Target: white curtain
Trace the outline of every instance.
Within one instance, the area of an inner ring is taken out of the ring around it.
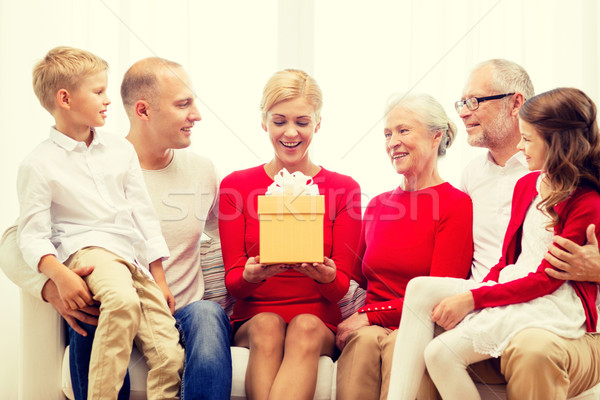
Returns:
[[[385,101],[393,92],[428,92],[441,101],[460,129],[457,139],[440,166],[442,177],[457,185],[462,167],[478,150],[467,147],[464,130],[453,108],[471,67],[481,60],[500,57],[516,61],[528,69],[538,93],[561,85],[581,88],[598,103],[600,99],[600,31],[600,8],[595,0],[415,0],[380,0],[368,3],[356,0],[276,0],[244,1],[180,0],[170,1],[148,0],[0,0],[0,131],[3,147],[0,163],[3,192],[0,214],[0,231],[14,223],[18,210],[15,187],[17,165],[33,146],[44,139],[53,119],[39,104],[31,89],[31,68],[50,48],[61,45],[85,48],[105,58],[110,64],[109,92],[112,102],[105,130],[127,134],[128,123],[119,98],[120,81],[127,68],[140,58],[156,55],[182,63],[191,76],[203,119],[194,129],[192,150],[212,157],[222,174],[268,161],[272,151],[261,127],[258,106],[263,85],[276,69],[293,67],[305,69],[316,77],[324,92],[323,123],[312,147],[313,160],[327,168],[353,176],[363,186],[365,205],[371,197],[400,183],[390,167],[383,149],[381,118]],[[17,399],[16,365],[19,336],[18,293],[15,286],[0,273],[0,320],[4,321],[0,341],[0,398]]]

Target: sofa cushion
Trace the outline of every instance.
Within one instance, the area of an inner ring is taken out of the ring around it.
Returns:
[[[142,355],[134,345],[128,369],[130,376],[130,400],[146,400],[146,378],[148,373],[148,369]],[[63,355],[62,372],[62,381],[61,383],[63,392],[68,400],[74,400],[74,395],[70,376],[69,359],[69,346],[67,346]]]
[[[245,377],[248,360],[249,352],[247,348],[233,346],[231,347],[233,374],[232,385],[231,400],[246,400],[245,385]],[[332,399],[332,389],[335,385],[335,364],[331,358],[327,356],[321,356],[319,360],[317,381],[314,400],[328,400]]]
[[[201,267],[203,275],[205,291],[202,299],[214,301],[221,305],[228,315],[231,315],[233,307],[235,301],[234,297],[229,294],[225,286],[224,277],[225,273],[220,244],[220,240],[216,239],[210,239],[201,241]]]

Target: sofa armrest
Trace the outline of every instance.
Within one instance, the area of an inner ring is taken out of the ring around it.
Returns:
[[[19,385],[20,400],[37,400],[41,399],[56,400],[64,400],[65,397],[61,389],[61,377],[63,353],[66,345],[66,328],[63,320],[51,305],[40,300],[21,290],[21,337],[19,357]]]

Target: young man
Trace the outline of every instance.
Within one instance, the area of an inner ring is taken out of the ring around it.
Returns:
[[[191,129],[195,123],[201,120],[188,76],[179,64],[158,58],[148,58],[135,63],[125,74],[121,88],[121,96],[131,124],[127,139],[134,145],[144,174],[144,178],[154,205],[160,218],[162,231],[171,253],[170,259],[165,262],[165,273],[176,300],[175,316],[182,334],[186,355],[186,362],[182,385],[182,398],[193,399],[230,399],[231,390],[232,368],[231,362],[230,341],[231,324],[224,310],[215,302],[203,300],[204,284],[200,262],[200,238],[203,232],[213,238],[218,238],[218,202],[217,193],[219,184],[212,161],[191,152],[181,150],[191,145]]]
[[[105,113],[110,102],[106,96],[108,63],[87,51],[66,47],[58,47],[49,51],[33,70],[34,91],[43,107],[49,111],[56,123],[50,131],[49,138],[36,147],[20,165],[17,186],[21,211],[17,236],[23,257],[31,267],[49,277],[56,286],[63,304],[73,310],[100,303],[101,312],[90,358],[88,398],[116,398],[125,377],[134,338],[143,353],[149,368],[147,383],[149,398],[178,398],[183,367],[183,354],[173,316],[174,299],[166,283],[162,261],[170,255],[147,192],[141,178],[141,169],[134,150],[130,143],[120,137],[98,132],[95,128],[104,125]],[[93,266],[91,272],[83,279],[70,268]]]
[[[529,171],[523,155],[515,148],[520,139],[518,113],[525,100],[534,95],[533,86],[526,71],[514,62],[496,59],[484,62],[475,67],[466,83],[461,100],[455,105],[466,128],[470,145],[489,149],[488,153],[473,160],[464,171],[461,188],[472,197],[474,212],[474,256],[472,276],[479,281],[500,258],[502,241],[510,216],[512,194],[516,181]],[[500,370],[508,382],[507,391],[510,400],[565,398],[575,396],[600,382],[600,335],[587,334],[581,339],[569,340],[540,329],[527,329],[516,335],[502,355]],[[474,367],[474,375],[482,373],[478,365]]]
[[[230,347],[230,326],[228,317],[220,306],[214,302],[203,300],[204,282],[200,267],[200,236],[204,232],[211,237],[219,237],[216,205],[218,183],[213,165],[208,159],[183,150],[190,144],[191,127],[201,119],[186,74],[178,64],[157,58],[148,58],[135,63],[125,75],[121,89],[124,105],[131,124],[130,131],[127,137],[133,144],[141,164],[145,182],[161,223],[162,231],[172,256],[164,264],[166,277],[176,300],[175,317],[179,324],[185,344],[186,360],[182,386],[182,398],[195,399],[230,399],[232,373]],[[67,310],[56,299],[56,288],[52,283],[31,275],[15,264],[1,263],[5,273],[18,285],[24,287],[26,281],[35,281],[36,290],[30,293],[51,303],[67,321],[72,329],[82,334],[86,334],[77,321],[94,324],[93,309]],[[79,351],[71,356],[71,360],[80,360],[78,370],[86,369],[85,354],[92,340],[78,335],[71,335],[79,344]],[[72,376],[74,389],[87,383]],[[8,249],[11,235],[5,235],[3,249]],[[83,268],[79,273],[87,274]]]

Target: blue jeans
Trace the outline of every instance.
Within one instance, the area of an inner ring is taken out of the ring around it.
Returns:
[[[181,392],[181,399],[194,400],[205,399],[210,400],[230,400],[232,380],[232,366],[230,344],[231,327],[229,319],[221,306],[214,302],[205,300],[201,300],[189,304],[176,312],[175,316],[185,352],[185,364]]]
[[[96,326],[91,325],[80,322],[79,323],[89,335],[85,337],[76,332],[69,325],[69,340],[70,348],[69,352],[70,368],[70,374],[75,400],[86,400],[88,392],[88,377],[90,358],[91,352]],[[130,395],[130,381],[128,372],[125,377],[123,385],[118,396],[118,400],[128,400]]]
[[[230,399],[232,379],[232,366],[230,346],[231,325],[228,317],[221,307],[216,302],[201,300],[184,307],[177,312],[175,316],[185,350],[185,365],[181,391],[181,399],[195,400],[204,399],[216,400],[223,399]],[[88,337],[83,337],[69,327],[70,347],[70,368],[72,384],[76,400],[86,400],[87,396],[89,364],[95,326],[80,323],[88,333]],[[129,374],[127,374],[117,400],[129,400],[130,387]]]

